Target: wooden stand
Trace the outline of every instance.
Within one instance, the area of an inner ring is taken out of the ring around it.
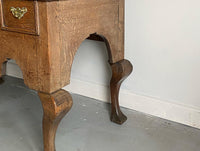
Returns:
[[[124,59],[124,0],[112,1],[114,0],[75,0],[64,0],[60,1],[54,0],[23,0],[0,0],[1,9],[0,13],[1,21],[0,40],[0,64],[2,64],[9,59],[14,59],[21,69],[23,73],[24,83],[31,89],[37,90],[42,102],[44,111],[43,125],[44,145],[44,151],[55,151],[55,140],[56,130],[61,120],[70,109],[72,105],[72,99],[69,93],[60,89],[69,84],[72,64],[77,50],[81,43],[86,39],[97,40],[105,42],[109,56],[109,61],[113,73],[110,85],[111,89],[111,97],[112,107],[111,120],[116,123],[121,124],[126,121],[126,117],[120,110],[118,98],[120,86],[123,81],[132,71],[132,66],[130,62]],[[6,66],[0,66],[0,78],[3,74],[3,70]],[[19,13],[23,13],[19,17]],[[17,13],[14,11],[20,11]]]

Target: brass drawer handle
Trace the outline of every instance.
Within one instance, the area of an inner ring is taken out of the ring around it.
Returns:
[[[10,10],[15,18],[21,19],[24,15],[26,12],[27,14],[27,10],[28,11],[26,7],[22,7],[22,8],[17,7],[15,8],[16,7],[11,7]]]

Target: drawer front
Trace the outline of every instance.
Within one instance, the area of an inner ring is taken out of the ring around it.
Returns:
[[[1,15],[2,21],[1,19],[2,25],[2,29],[5,30],[23,33],[37,35],[39,35],[38,13],[37,1],[29,0],[1,0]]]

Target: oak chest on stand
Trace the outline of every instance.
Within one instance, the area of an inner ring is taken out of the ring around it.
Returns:
[[[40,0],[0,0],[1,11],[0,14],[1,19],[0,42],[0,62],[1,64],[0,77],[2,77],[4,73],[4,64],[10,59],[14,59],[21,69],[23,73],[24,83],[31,89],[37,90],[44,109],[43,124],[44,151],[55,151],[55,135],[59,123],[72,106],[72,99],[69,93],[61,88],[69,84],[70,80],[71,68],[75,54],[78,48],[83,41],[88,38],[92,40],[99,40],[105,42],[109,56],[109,62],[113,72],[110,84],[112,109],[111,112],[111,120],[116,123],[121,124],[126,121],[126,117],[120,110],[118,98],[120,86],[123,81],[132,71],[132,66],[130,62],[124,59],[124,0]]]

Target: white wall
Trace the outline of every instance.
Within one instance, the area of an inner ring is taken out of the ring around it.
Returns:
[[[123,87],[130,90],[135,93],[163,99],[177,103],[183,103],[200,108],[200,84],[200,8],[200,1],[198,0],[143,0],[131,0],[126,3],[128,7],[126,13],[126,51],[127,56],[130,56],[131,60],[135,66],[135,77],[131,78],[129,82]]]
[[[200,0],[126,0],[126,29],[125,54],[126,58],[130,60],[134,66],[133,74],[123,83],[120,95],[121,105],[133,109],[146,113],[199,128],[200,128],[200,42]],[[107,63],[108,58],[106,53],[106,49],[104,43],[87,40],[82,43],[75,58],[72,70],[72,80],[70,85],[64,88],[70,91],[105,101],[109,100],[108,89],[109,78],[111,74],[109,66]],[[8,68],[8,75],[19,75],[15,65],[9,63]]]

